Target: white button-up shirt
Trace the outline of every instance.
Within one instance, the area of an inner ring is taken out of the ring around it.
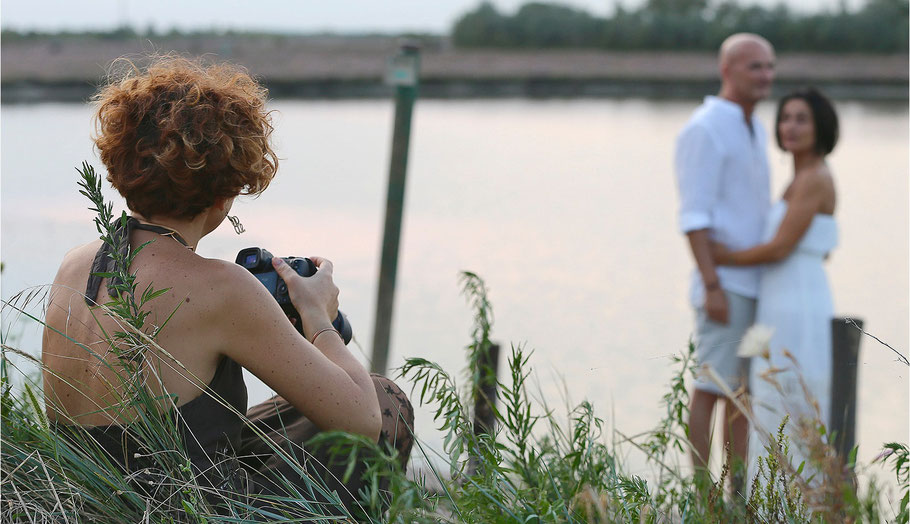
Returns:
[[[680,200],[678,220],[682,233],[709,228],[710,237],[734,250],[749,248],[761,242],[770,200],[770,187],[767,154],[767,138],[763,127],[753,114],[747,127],[742,107],[732,101],[709,95],[691,118],[678,137],[676,146],[675,167]],[[748,297],[757,297],[759,282],[759,266],[718,266],[717,272],[723,289]],[[700,307],[704,302],[704,284],[696,267],[692,275],[690,296],[693,306]]]

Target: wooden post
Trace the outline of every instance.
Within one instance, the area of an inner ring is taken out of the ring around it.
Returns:
[[[493,411],[497,401],[497,390],[496,385],[498,378],[498,365],[500,348],[499,344],[490,344],[487,351],[481,353],[481,357],[478,363],[478,372],[480,379],[474,394],[474,432],[477,436],[482,433],[489,434],[495,430],[495,419]]]
[[[412,111],[417,95],[419,52],[417,45],[404,43],[398,54],[390,60],[386,80],[396,87],[396,101],[386,209],[373,341],[371,369],[374,373],[386,373],[393,310],[402,219]]]
[[[832,371],[831,394],[830,433],[834,435],[833,445],[840,456],[847,458],[855,443],[857,372],[858,356],[863,324],[861,319],[851,319],[854,325],[844,318],[834,318],[832,322]]]
[[[497,393],[498,367],[500,348],[499,344],[490,344],[486,351],[481,352],[475,373],[479,377],[474,389],[474,409],[473,432],[478,436],[482,434],[491,435],[495,430],[495,421],[494,410],[497,400]],[[469,459],[468,473],[475,474],[478,464],[477,457],[472,454]]]

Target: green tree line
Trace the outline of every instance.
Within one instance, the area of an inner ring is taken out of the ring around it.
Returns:
[[[843,2],[836,11],[811,13],[794,12],[782,3],[774,7],[744,6],[729,0],[648,0],[637,10],[627,9],[618,4],[611,17],[597,17],[581,9],[554,3],[533,2],[525,4],[512,15],[501,13],[488,1],[457,19],[450,34],[455,46],[465,48],[593,48],[623,50],[715,50],[728,35],[742,30],[764,35],[781,51],[859,52],[886,53],[907,52],[908,45],[908,0],[869,0],[859,9],[850,12]]]

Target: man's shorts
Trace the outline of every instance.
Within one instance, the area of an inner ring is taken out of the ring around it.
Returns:
[[[702,366],[707,365],[712,367],[717,375],[724,381],[731,391],[736,391],[743,386],[748,386],[749,366],[749,359],[744,359],[737,356],[739,346],[747,329],[755,322],[756,300],[724,290],[728,305],[728,324],[721,324],[709,319],[704,307],[696,308],[696,348],[695,353],[697,366],[695,388],[702,391],[723,395],[722,389],[702,371]]]

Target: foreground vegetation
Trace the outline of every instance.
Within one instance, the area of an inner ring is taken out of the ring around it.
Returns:
[[[590,402],[580,402],[563,420],[551,406],[537,404],[528,396],[531,351],[512,345],[504,375],[498,378],[484,371],[485,356],[491,349],[492,311],[482,279],[471,273],[462,274],[463,289],[474,312],[474,327],[466,352],[468,372],[460,388],[457,377],[426,359],[407,359],[400,376],[412,384],[414,399],[434,407],[434,418],[443,433],[447,470],[429,470],[442,489],[429,490],[422,479],[411,480],[398,468],[396,459],[369,441],[343,434],[328,434],[319,438],[333,442],[340,456],[370,463],[365,474],[388,482],[387,489],[359,493],[360,504],[349,509],[291,456],[286,456],[310,482],[307,490],[288,487],[287,494],[264,501],[201,483],[188,463],[168,399],[151,395],[143,385],[156,377],[137,364],[145,355],[165,353],[153,340],[161,326],[146,326],[143,307],[161,291],[137,290],[127,269],[134,253],[116,263],[123,282],[120,296],[97,310],[120,321],[121,330],[110,335],[109,349],[116,353],[122,393],[120,408],[136,409],[137,420],[131,427],[141,439],[150,459],[143,471],[124,475],[86,434],[57,432],[45,416],[41,392],[33,377],[14,390],[14,360],[34,359],[10,344],[8,330],[1,334],[0,388],[2,448],[0,521],[7,522],[237,522],[249,521],[489,522],[873,522],[885,519],[908,523],[908,450],[904,444],[887,444],[880,462],[895,473],[902,497],[897,508],[880,506],[877,486],[865,486],[858,497],[843,463],[824,442],[818,427],[811,427],[802,443],[789,442],[781,427],[753,481],[757,487],[747,498],[723,489],[729,469],[726,465],[718,478],[694,478],[684,473],[677,460],[688,451],[686,379],[695,371],[690,349],[673,358],[675,372],[662,401],[665,414],[650,433],[616,443],[618,432],[608,434]],[[101,200],[100,183],[89,166],[84,166],[82,187],[99,216],[96,221],[103,240],[110,242],[113,213]],[[627,446],[643,451],[653,469],[647,477],[629,473],[623,462]],[[476,428],[473,401],[482,395],[499,400],[491,411],[492,427]],[[787,454],[792,445],[809,445],[811,464],[791,464]],[[23,314],[34,293],[3,303],[3,315]],[[433,464],[418,439],[417,453]],[[818,473],[810,483],[803,477],[810,468]]]

